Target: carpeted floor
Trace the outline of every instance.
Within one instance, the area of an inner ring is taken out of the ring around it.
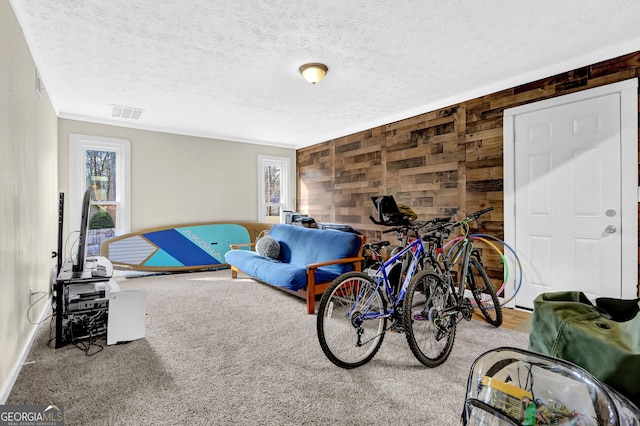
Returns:
[[[479,321],[461,322],[451,357],[441,366],[433,369],[425,368],[412,356],[403,334],[388,333],[380,351],[369,364],[353,370],[343,370],[330,363],[321,351],[316,334],[316,315],[305,315],[305,301],[249,279],[230,280],[230,271],[152,276],[132,279],[118,278],[121,290],[144,289],[148,297],[148,322],[145,339],[106,347],[94,356],[88,356],[72,345],[56,350],[47,347],[49,324],[42,326],[27,360],[34,363],[24,366],[6,404],[63,404],[66,425],[137,424],[256,425],[380,425],[397,424],[446,425],[459,423],[465,397],[469,370],[476,357],[488,350],[503,346],[527,348],[528,334],[487,325]]]

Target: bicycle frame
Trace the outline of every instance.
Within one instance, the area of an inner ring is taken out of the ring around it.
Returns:
[[[444,256],[444,261],[447,268],[446,273],[450,279],[451,284],[456,290],[459,299],[465,296],[466,290],[466,281],[468,274],[470,258],[474,252],[474,247],[471,234],[465,233],[461,240],[455,243],[451,248],[447,256]],[[460,268],[457,286],[454,284],[451,272],[459,260],[460,262]],[[453,251],[453,256],[450,255]]]
[[[418,264],[425,251],[421,238],[416,238],[415,240],[389,259],[382,263],[377,273],[372,277],[376,283],[375,291],[373,292],[371,298],[375,294],[383,283],[386,295],[390,305],[383,314],[377,312],[373,313],[368,311],[362,314],[362,319],[369,319],[385,317],[391,317],[395,312],[397,305],[403,300],[410,282],[417,269]],[[399,259],[403,257],[408,251],[413,251],[413,256],[399,290],[397,296],[394,296],[389,277],[389,273],[391,269]],[[366,302],[367,310],[371,303],[371,299]],[[354,306],[357,306],[357,302],[360,298],[359,295]],[[348,314],[353,314],[353,308]]]
[[[473,250],[473,245],[469,237],[465,236],[457,245],[459,246],[451,260],[446,262],[447,270],[447,275],[452,278],[451,272],[455,264],[460,260],[461,260],[457,287],[455,286],[452,279],[450,280],[451,284],[456,290],[458,298],[464,297],[465,285],[465,281],[468,273],[469,259]]]

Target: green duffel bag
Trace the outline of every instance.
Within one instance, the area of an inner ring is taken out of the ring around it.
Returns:
[[[633,401],[636,405],[640,405],[640,315],[638,315],[638,300],[623,300],[607,298],[597,299],[595,307],[582,292],[556,292],[540,294],[534,301],[534,310],[531,321],[531,329],[529,339],[529,349],[539,353],[569,361],[585,369],[596,377]]]

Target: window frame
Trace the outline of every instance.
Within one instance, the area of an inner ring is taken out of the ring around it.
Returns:
[[[265,211],[267,206],[280,206],[281,218],[282,216],[282,211],[290,209],[290,203],[293,198],[291,192],[290,178],[291,174],[291,159],[287,157],[283,157],[258,154],[258,213],[257,220],[261,222],[267,222]],[[265,191],[265,187],[264,168],[268,166],[280,166],[282,171],[280,178],[280,183],[281,203],[269,203],[264,199]]]
[[[116,152],[116,200],[112,202],[92,203],[96,205],[105,204],[115,204],[117,210],[115,234],[120,235],[130,232],[131,228],[131,182],[130,178],[131,160],[131,145],[130,140],[78,134],[70,134],[69,139],[69,213],[70,223],[69,228],[72,232],[80,229],[80,221],[81,211],[73,206],[80,206],[82,197],[87,188],[85,165],[86,153],[89,150]]]

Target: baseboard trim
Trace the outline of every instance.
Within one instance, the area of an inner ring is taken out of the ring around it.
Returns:
[[[3,385],[0,391],[0,405],[5,405],[7,400],[28,355],[42,323],[47,313],[51,312],[52,297],[49,297],[47,304],[43,310],[35,326],[32,330],[24,346],[20,355],[16,361],[7,380]]]

